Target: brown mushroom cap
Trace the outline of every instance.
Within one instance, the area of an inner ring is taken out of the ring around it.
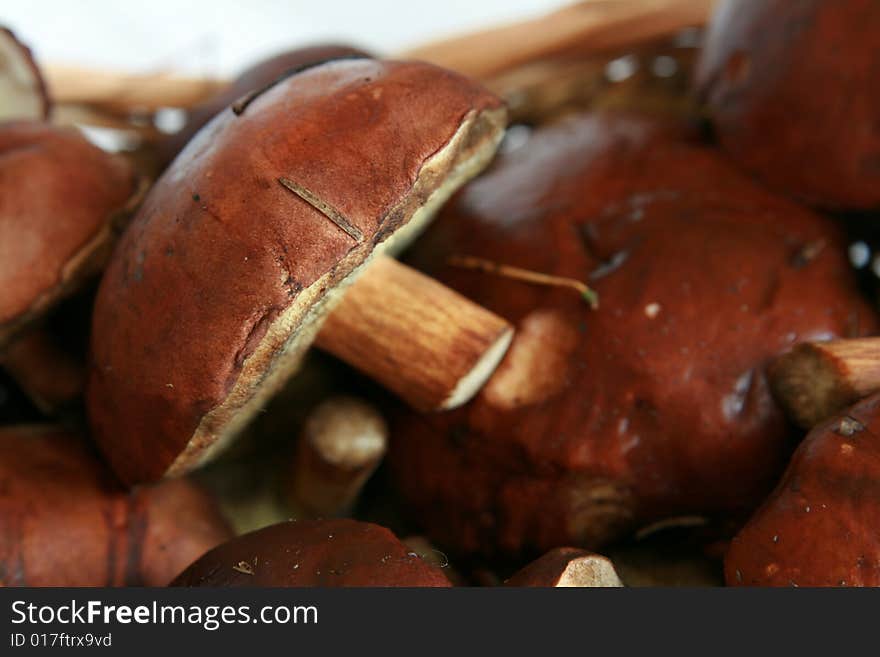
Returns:
[[[13,32],[6,28],[0,26],[0,122],[15,119],[44,119],[48,117],[51,105],[43,77],[33,58],[30,49],[18,40]]]
[[[126,491],[80,437],[57,427],[37,426],[0,427],[0,585],[25,586],[164,586],[196,557],[230,537],[230,530],[211,497],[191,482],[181,479],[167,481],[155,486]]]
[[[776,189],[821,206],[870,209],[880,207],[880,69],[877,65],[877,41],[880,30],[880,4],[872,0],[725,0],[716,10],[703,48],[698,73],[698,86],[709,107],[722,146],[737,162]]]
[[[18,330],[39,317],[55,302],[73,292],[88,278],[98,272],[108,257],[113,240],[114,221],[126,208],[136,189],[136,176],[126,159],[105,152],[92,145],[77,131],[37,122],[17,121],[0,124],[0,348]]]
[[[503,131],[505,112],[499,100],[463,77],[427,64],[382,62],[364,59],[331,62],[283,80],[245,106],[219,114],[185,149],[153,188],[116,250],[99,289],[93,321],[91,374],[87,392],[89,416],[97,442],[117,473],[129,483],[186,471],[203,463],[234,436],[294,371],[328,310],[337,288],[374,254],[388,247],[388,237],[412,236],[456,187],[482,168],[492,156]]]
[[[188,568],[173,582],[171,586],[336,587],[378,586],[383,587],[447,587],[452,585],[440,568],[425,561],[399,541],[388,529],[372,524],[345,519],[331,520],[291,521],[270,526],[238,537],[210,551]]]
[[[163,168],[179,153],[198,131],[216,115],[249,93],[263,88],[284,76],[296,72],[301,69],[331,60],[347,58],[368,57],[366,53],[346,45],[336,44],[326,44],[295,49],[284,52],[259,62],[241,72],[235,80],[225,89],[203,103],[189,110],[185,126],[180,131],[170,136],[160,144],[160,158]]]
[[[411,262],[459,292],[514,323],[518,332],[504,361],[474,401],[461,409],[438,415],[418,415],[403,409],[392,423],[390,461],[402,494],[436,542],[465,551],[508,552],[571,545],[593,549],[639,526],[670,516],[752,510],[772,487],[790,451],[791,430],[770,396],[763,369],[768,360],[802,339],[875,331],[878,320],[856,290],[840,231],[827,220],[762,190],[708,149],[689,144],[655,124],[620,116],[587,115],[536,131],[521,149],[507,152],[453,201],[409,254]],[[541,286],[449,264],[450,255],[469,256],[588,282],[597,289],[601,304],[595,312],[570,288]]]
[[[799,447],[778,487],[733,540],[725,560],[725,577],[728,585],[774,586],[880,586],[880,432],[880,395],[874,395],[815,428]]]

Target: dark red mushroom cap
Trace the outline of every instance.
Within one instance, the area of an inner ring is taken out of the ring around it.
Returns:
[[[517,332],[507,355],[480,394],[463,409],[426,416],[402,410],[392,423],[390,461],[404,499],[437,543],[468,551],[520,553],[566,545],[594,549],[638,527],[675,515],[746,513],[762,502],[783,469],[793,444],[793,433],[771,396],[764,372],[768,360],[801,340],[875,331],[876,313],[862,298],[846,258],[844,236],[834,223],[763,189],[710,149],[690,143],[665,126],[627,116],[584,115],[535,131],[523,147],[505,153],[451,203],[411,251],[411,263],[516,325]],[[593,310],[569,287],[550,287],[456,265],[451,256],[465,256],[590,283],[599,294],[599,309]]]
[[[724,0],[716,9],[700,56],[697,85],[707,105],[721,145],[736,162],[774,189],[821,206],[851,209],[880,208],[880,72],[877,43],[880,32],[880,4],[873,0]]]
[[[813,429],[797,450],[778,487],[733,540],[725,560],[725,577],[728,585],[766,586],[880,586],[880,395],[874,395]]]
[[[154,186],[117,247],[102,280],[94,308],[87,404],[94,437],[119,477],[130,483],[186,472],[216,455],[295,371],[340,286],[402,231],[410,235],[430,218],[430,209],[488,162],[502,136],[506,114],[500,100],[471,80],[428,64],[355,59],[326,63],[290,77],[216,118],[196,136]]]
[[[196,557],[230,537],[231,531],[215,502],[204,490],[186,479],[175,479],[129,491],[122,486],[82,437],[62,428],[45,425],[0,427],[0,586],[164,586]]]
[[[184,571],[171,585],[179,586],[346,587],[368,586],[387,587],[447,587],[452,585],[440,568],[425,561],[400,542],[389,530],[376,525],[347,519],[327,520],[291,521],[270,526],[238,537],[210,551]]]

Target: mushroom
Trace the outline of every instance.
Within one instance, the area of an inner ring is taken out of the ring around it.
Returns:
[[[387,425],[381,414],[373,405],[354,397],[336,396],[327,399],[312,410],[306,420],[297,445],[296,457],[287,480],[288,500],[294,508],[314,517],[324,517],[342,514],[350,510],[361,489],[380,463],[387,449],[388,432]]]
[[[710,149],[691,143],[676,128],[629,116],[600,114],[580,116],[534,131],[522,147],[502,154],[488,171],[459,194],[407,256],[410,263],[515,324],[516,336],[502,363],[472,402],[450,413],[426,415],[399,408],[391,421],[389,462],[399,493],[434,542],[464,552],[517,554],[566,546],[594,549],[650,523],[674,516],[749,513],[771,488],[789,456],[792,430],[771,397],[763,366],[796,341],[875,332],[878,318],[860,295],[846,258],[843,237],[835,224],[755,185]],[[584,281],[598,294],[599,308],[593,311],[581,295]],[[475,260],[496,266],[469,267]]]
[[[880,110],[880,70],[877,66],[877,35],[880,30],[880,4],[867,0],[803,0],[795,3],[782,0],[726,0],[715,10],[703,48],[696,81],[709,112],[721,145],[736,162],[775,189],[811,203],[830,208],[869,209],[880,208],[880,139],[870,126],[876,126]]]
[[[442,569],[424,560],[398,540],[391,531],[377,525],[345,519],[291,521],[277,524],[240,536],[210,551],[187,568],[172,582],[172,586],[193,587],[355,587],[370,586],[393,587],[451,587]]]
[[[15,119],[31,119],[36,120],[49,118],[50,103],[43,77],[33,58],[30,49],[18,40],[13,32],[6,28],[0,26],[0,122]]]
[[[617,574],[611,561],[606,557],[579,549],[562,547],[555,548],[517,572],[505,582],[505,586],[526,587],[622,587],[623,584]]]
[[[122,157],[104,152],[87,141],[78,131],[33,121],[11,121],[0,124],[0,297],[0,361],[44,411],[50,411],[81,393],[79,366],[44,337],[35,337],[32,332],[49,310],[93,279],[107,260],[120,225],[131,212],[143,188],[131,167]]]
[[[120,241],[100,286],[94,312],[87,408],[95,439],[118,475],[128,484],[183,473],[209,460],[236,435],[292,374],[343,290],[361,271],[376,276],[367,265],[392,247],[399,248],[409,242],[453,191],[489,163],[504,131],[505,111],[499,100],[472,82],[431,65],[359,59],[333,62],[310,68],[244,100],[209,123],[166,170]],[[383,315],[409,309],[410,321],[391,337],[372,333],[361,338],[375,340],[373,365],[392,369],[390,376],[410,380],[414,389],[441,369],[452,387],[461,376],[462,353],[453,351],[448,358],[413,360],[402,369],[380,355],[419,340],[419,322],[436,310],[424,289],[412,290],[405,304],[392,309],[383,294],[356,306],[371,315],[361,321],[382,323]],[[497,364],[511,338],[509,325],[487,312],[480,355],[488,349]],[[483,380],[493,371],[476,359]]]
[[[157,485],[128,491],[121,486],[80,435],[49,425],[19,425],[0,429],[0,586],[164,586],[190,562],[232,535],[211,497],[186,479],[170,480]]]
[[[816,427],[798,448],[779,485],[733,540],[725,559],[725,577],[728,585],[773,586],[880,586],[880,439],[875,422],[880,423],[880,395],[874,395]]]
[[[362,57],[369,57],[366,53],[346,45],[336,44],[327,44],[300,48],[284,52],[256,63],[239,74],[233,82],[208,99],[188,110],[185,124],[182,129],[162,141],[158,146],[159,169],[164,169],[195,135],[204,126],[215,116],[251,92],[263,89],[282,78],[309,67],[331,60]]]
[[[48,118],[50,103],[41,73],[28,49],[8,29],[0,28],[0,152],[4,157],[0,167],[0,261],[0,362],[43,413],[53,413],[81,395],[83,377],[81,363],[58,347],[46,333],[33,326],[58,299],[75,291],[97,266],[101,257],[104,224],[131,192],[125,161],[102,153],[71,132],[59,132],[37,121]],[[89,248],[99,253],[89,256]]]

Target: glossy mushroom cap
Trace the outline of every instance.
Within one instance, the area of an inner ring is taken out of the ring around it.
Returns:
[[[880,69],[877,65],[877,36],[880,31],[880,4],[872,0],[723,0],[717,8],[710,25],[699,63],[697,85],[708,107],[721,144],[736,162],[776,190],[817,205],[834,208],[865,209],[880,208]]]
[[[536,131],[521,148],[507,152],[450,204],[411,252],[411,263],[516,325],[517,332],[506,358],[478,396],[464,408],[440,415],[419,415],[402,409],[392,424],[390,461],[404,499],[435,542],[466,551],[517,553],[566,545],[593,549],[638,527],[670,516],[752,510],[775,483],[791,449],[792,431],[769,393],[764,364],[799,340],[875,331],[878,320],[855,286],[842,235],[833,223],[759,188],[712,151],[680,139],[671,128],[624,116],[585,115]],[[543,286],[450,264],[450,256],[469,256],[590,283],[599,293],[599,309],[593,310],[571,288]]]
[[[187,147],[155,185],[115,251],[99,290],[93,319],[92,364],[86,400],[94,436],[116,473],[129,484],[187,471],[207,461],[235,435],[290,376],[313,339],[341,284],[394,239],[411,238],[452,191],[488,163],[503,133],[506,112],[497,98],[463,77],[426,64],[382,62],[362,59],[327,63],[288,78],[211,122]]]
[[[164,586],[190,562],[229,537],[231,532],[212,498],[189,481],[177,479],[127,492],[81,437],[60,428],[34,425],[0,428],[0,586]]]
[[[387,529],[371,524],[345,519],[331,520],[291,521],[274,525],[243,535],[212,550],[189,567],[173,582],[173,586],[325,587],[377,586],[382,587],[447,587],[452,585],[440,568],[427,562],[406,547]]]
[[[880,436],[880,395],[874,395],[815,428],[798,448],[783,478],[773,493],[733,540],[725,560],[725,577],[728,585],[767,586],[880,586]]]
[[[0,124],[0,349],[18,331],[43,315],[55,302],[77,290],[81,284],[99,271],[109,256],[114,237],[114,222],[124,216],[137,189],[136,175],[125,159],[103,151],[89,143],[78,131],[39,122],[14,121]]]

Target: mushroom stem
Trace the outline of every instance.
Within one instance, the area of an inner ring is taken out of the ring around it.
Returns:
[[[836,340],[825,342],[810,342],[797,345],[790,351],[777,359],[769,368],[770,383],[775,396],[794,422],[805,428],[810,428],[861,399],[880,389],[880,337],[868,337]]]
[[[328,399],[316,407],[307,418],[300,438],[288,488],[288,501],[295,508],[313,517],[330,517],[344,514],[351,509],[363,486],[378,466],[387,450],[388,430],[382,415],[371,405],[356,398],[340,396]]]
[[[481,388],[494,371],[506,352],[513,336],[513,328],[508,322],[427,276],[388,257],[379,257],[358,277],[326,320],[315,344],[366,374],[396,394],[417,410],[430,411],[453,409],[469,401]]]
[[[32,329],[19,336],[7,345],[0,359],[0,364],[12,376],[38,409],[50,416],[69,406],[82,395],[84,380],[83,366],[69,354],[61,349],[46,331],[39,329]]]
[[[622,587],[623,584],[618,576],[612,563],[607,557],[575,548],[556,548],[547,553],[515,574],[505,582],[505,586],[526,587]]]

